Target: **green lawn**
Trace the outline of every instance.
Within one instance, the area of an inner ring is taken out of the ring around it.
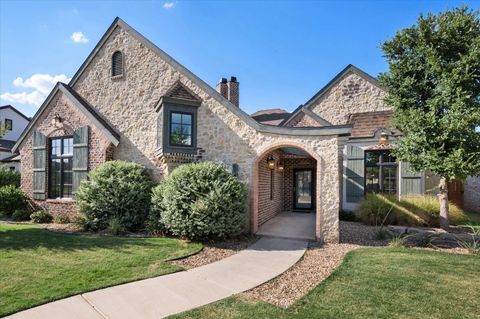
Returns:
[[[100,288],[177,271],[182,268],[167,263],[166,260],[191,254],[201,249],[201,244],[186,244],[174,239],[162,238],[142,238],[110,237],[90,235],[74,235],[55,233],[30,225],[12,225],[0,223],[0,317],[7,314],[67,296]]]
[[[171,318],[220,318],[224,319],[239,318],[323,318],[460,318],[478,318],[480,311],[480,258],[472,255],[459,255],[402,248],[367,248],[350,252],[345,258],[344,262],[329,278],[300,300],[286,310],[266,303],[233,297]]]

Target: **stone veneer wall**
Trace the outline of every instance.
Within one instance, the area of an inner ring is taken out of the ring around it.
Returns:
[[[254,163],[275,145],[288,145],[307,149],[322,161],[318,177],[322,189],[319,200],[319,216],[317,220],[317,236],[324,241],[338,241],[338,211],[339,207],[338,188],[338,144],[336,136],[300,136],[271,134],[257,131],[245,123],[245,121],[227,109],[220,101],[227,103],[222,97],[213,97],[178,70],[123,29],[116,28],[73,87],[78,92],[120,132],[120,144],[114,150],[113,158],[133,161],[146,166],[157,181],[167,172],[156,149],[157,143],[156,137],[158,128],[157,115],[154,108],[160,98],[178,79],[204,101],[198,110],[197,137],[197,145],[205,151],[201,159],[222,162],[228,167],[235,163],[239,164],[239,177],[246,183],[249,190],[253,192],[252,187]],[[125,58],[125,78],[111,80],[111,56],[115,50],[121,50]]]
[[[466,179],[464,190],[464,210],[471,211],[480,213],[480,177],[471,176]]]
[[[47,136],[47,162],[48,164],[49,151],[48,138],[63,136],[72,136],[74,131],[80,127],[89,125],[89,170],[97,167],[109,159],[113,146],[101,131],[94,126],[86,116],[81,113],[60,91],[41,116],[33,130],[37,130]],[[32,137],[28,136],[24,141],[19,149],[21,157],[21,186],[23,190],[27,195],[32,196],[33,168],[33,148]],[[73,216],[77,211],[74,201],[71,199],[48,199],[44,201],[37,200],[33,201],[38,207],[48,211],[54,216],[61,213]],[[56,130],[51,124],[52,120],[56,113],[60,114],[64,127]],[[48,195],[48,166],[47,164],[45,187]]]
[[[258,164],[259,167],[258,172],[259,177],[258,192],[259,201],[258,210],[258,224],[261,225],[282,211],[283,207],[283,183],[284,175],[282,172],[278,172],[276,169],[272,170],[267,167],[267,159],[270,154],[273,157],[277,163],[280,159],[281,155],[279,151],[275,151],[262,157]],[[271,174],[273,171],[273,192],[271,195]]]
[[[312,104],[310,109],[324,119],[335,125],[347,124],[349,114],[356,113],[386,110],[392,109],[384,101],[385,91],[354,73],[350,72],[334,86],[327,91],[323,96]]]
[[[315,120],[310,116],[302,112],[298,114],[297,114],[293,120],[286,126],[291,127],[320,127],[323,125],[321,125]]]
[[[311,158],[303,158],[289,155],[285,155],[287,156],[283,159],[284,165],[284,198],[283,209],[286,211],[293,211],[294,207],[294,169],[313,169],[313,177],[315,177],[316,167],[316,163],[315,159]],[[315,185],[315,181],[313,181],[313,189],[312,194],[316,193]]]

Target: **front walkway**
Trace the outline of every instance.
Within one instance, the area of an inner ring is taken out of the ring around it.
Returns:
[[[83,319],[124,319],[140,318],[144,319],[161,318],[201,306],[253,288],[281,274],[295,264],[303,255],[307,246],[307,242],[275,238],[262,238],[248,248],[232,256],[211,264],[185,271],[99,290],[68,298],[23,311],[6,318],[15,319],[62,319],[66,318]]]
[[[282,238],[289,239],[312,240],[316,239],[315,233],[316,217],[315,213],[282,212],[266,222],[266,223],[260,226],[256,234],[262,236]]]

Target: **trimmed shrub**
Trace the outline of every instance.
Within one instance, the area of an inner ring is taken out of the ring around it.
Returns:
[[[154,224],[161,227],[160,231],[165,231],[174,235],[196,240],[217,239],[236,235],[246,228],[246,193],[244,185],[238,178],[233,176],[221,165],[209,162],[203,162],[183,165],[174,170],[161,184],[154,189],[152,200],[152,211],[150,225]]]
[[[25,209],[27,205],[27,197],[21,189],[13,185],[9,185],[0,187],[0,212],[5,216],[10,217],[15,210],[21,209]]]
[[[52,215],[47,212],[43,211],[38,211],[31,214],[30,217],[33,223],[48,223],[52,222],[53,218]]]
[[[367,194],[364,200],[361,201],[356,211],[362,222],[372,225],[380,225],[384,219],[384,224],[395,224],[409,226],[419,226],[438,227],[440,211],[438,199],[433,196],[416,196],[404,197],[400,202],[393,197],[376,194]],[[468,221],[468,217],[462,210],[452,203],[449,203],[450,219],[450,223],[453,225]],[[387,217],[387,212],[391,209],[391,211]]]
[[[151,191],[153,184],[146,170],[143,166],[134,163],[121,161],[109,161],[88,173],[88,180],[83,180],[75,196],[80,212],[85,216],[85,228],[96,231],[105,229],[109,226],[110,220],[117,219],[123,229],[131,231],[137,230],[143,227],[148,216],[150,207],[151,197]]]
[[[20,173],[14,170],[9,170],[0,168],[0,187],[11,185],[15,186],[16,187],[20,187]]]
[[[30,214],[31,214],[28,210],[24,209],[18,209],[14,211],[12,215],[12,219],[15,221],[25,221],[30,220]]]
[[[54,222],[58,224],[67,224],[71,222],[71,220],[69,216],[65,214],[56,214],[58,215],[54,216]]]

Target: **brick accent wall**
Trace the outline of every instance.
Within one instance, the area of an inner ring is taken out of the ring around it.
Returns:
[[[258,186],[259,188],[258,192],[259,196],[258,214],[258,223],[261,225],[282,211],[283,207],[283,181],[284,175],[282,172],[278,172],[276,169],[272,170],[267,167],[267,159],[271,154],[277,163],[280,159],[281,154],[278,150],[268,154],[261,159],[258,165],[259,165],[258,173],[259,182]],[[273,172],[273,193],[271,193],[271,175]]]
[[[49,142],[48,138],[63,136],[72,136],[75,130],[86,125],[90,126],[89,135],[89,170],[99,166],[108,160],[112,159],[114,147],[104,134],[92,124],[88,118],[82,113],[59,91],[55,97],[40,118],[33,130],[37,130],[47,136],[47,159],[46,176],[45,185],[48,198],[48,180]],[[28,196],[32,197],[33,179],[33,150],[32,137],[28,136],[21,145],[19,149],[21,158],[21,185],[22,189]],[[72,216],[77,213],[76,205],[72,199],[49,199],[42,201],[32,199],[32,203],[39,208],[47,211],[53,215],[62,214],[66,214]],[[51,123],[55,114],[59,114],[62,119],[63,127],[59,128],[55,128]]]
[[[292,211],[294,208],[294,169],[313,169],[312,175],[315,179],[316,173],[316,160],[310,157],[306,158],[293,155],[285,155],[285,158],[283,159],[284,165],[284,195],[283,210],[288,211]],[[312,195],[315,199],[315,181],[313,181],[313,188]]]

